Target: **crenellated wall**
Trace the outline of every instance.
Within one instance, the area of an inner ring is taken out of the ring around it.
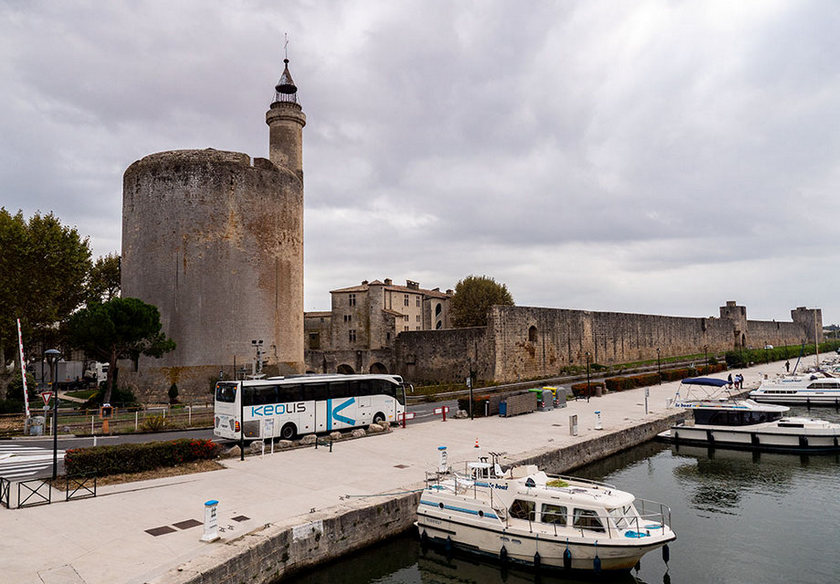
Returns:
[[[463,380],[468,370],[468,363],[473,363],[478,378],[485,381],[508,382],[558,375],[564,367],[589,363],[610,364],[650,360],[661,357],[722,352],[742,347],[762,347],[768,344],[778,346],[812,342],[814,331],[822,331],[821,310],[798,308],[792,312],[793,322],[747,321],[745,307],[729,302],[721,310],[721,318],[698,318],[514,306],[494,306],[489,313],[488,327],[400,333],[396,345],[396,370],[409,380],[447,382]]]

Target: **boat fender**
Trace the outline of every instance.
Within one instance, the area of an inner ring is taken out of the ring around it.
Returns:
[[[634,567],[634,569],[637,573],[639,572],[641,567],[640,560],[638,560]]]
[[[534,568],[539,569],[541,565],[541,557],[539,553],[540,552],[536,552],[533,559],[534,563]]]
[[[572,555],[570,550],[568,547],[568,539],[567,541],[567,546],[564,552],[563,557],[563,566],[565,570],[570,570],[572,565]]]
[[[803,448],[807,448],[808,446],[808,437],[806,436],[800,436],[799,439],[799,446]]]
[[[752,432],[751,437],[751,441],[752,445],[757,446],[761,445],[760,444],[759,438],[758,434]]]
[[[595,543],[595,556],[593,562],[593,569],[595,574],[599,574],[601,571],[601,560],[599,556],[598,557],[597,546],[597,540]]]
[[[448,553],[452,551],[452,541],[451,536],[448,536],[445,543],[445,551]]]
[[[838,437],[835,436],[833,440],[833,444],[835,448],[837,448],[839,444],[838,443]]]
[[[663,577],[663,584],[671,584],[671,580],[670,575],[668,572],[666,572]]]
[[[712,444],[713,444],[715,440],[714,437],[713,433],[711,430],[707,430],[707,441]]]
[[[670,552],[669,545],[665,544],[662,549],[662,556],[663,560],[666,564],[669,562],[670,558]]]
[[[421,534],[421,543],[424,547],[428,547],[429,537],[426,530],[424,529]]]
[[[508,557],[508,553],[505,546],[502,546],[502,547],[499,553],[499,558],[501,562],[503,564],[507,563]]]
[[[674,429],[672,433],[673,435],[673,440],[675,444],[677,444],[679,439],[679,433],[675,430]]]

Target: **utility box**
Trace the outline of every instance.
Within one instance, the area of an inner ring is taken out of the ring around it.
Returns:
[[[578,415],[570,415],[569,418],[570,436],[578,436]]]

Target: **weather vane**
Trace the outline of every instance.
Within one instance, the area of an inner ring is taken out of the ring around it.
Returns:
[[[288,60],[288,34],[284,32],[284,58]]]

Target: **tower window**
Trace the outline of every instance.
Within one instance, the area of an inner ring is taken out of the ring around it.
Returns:
[[[315,332],[309,334],[309,348],[313,350],[320,348],[320,333]]]
[[[409,306],[409,296],[410,295],[406,294],[404,296],[404,306]]]
[[[347,323],[352,321],[352,315],[344,315],[344,322]]]
[[[417,296],[416,299],[416,306],[419,307],[421,306],[421,300],[419,296]]]
[[[351,329],[350,331],[349,329],[349,341],[351,342],[355,342],[356,340],[356,331],[355,329]]]
[[[528,334],[529,342],[537,342],[537,338],[538,332],[536,327],[532,325],[529,329]]]
[[[349,304],[351,307],[356,305],[356,295],[352,293],[350,293],[348,298]]]

